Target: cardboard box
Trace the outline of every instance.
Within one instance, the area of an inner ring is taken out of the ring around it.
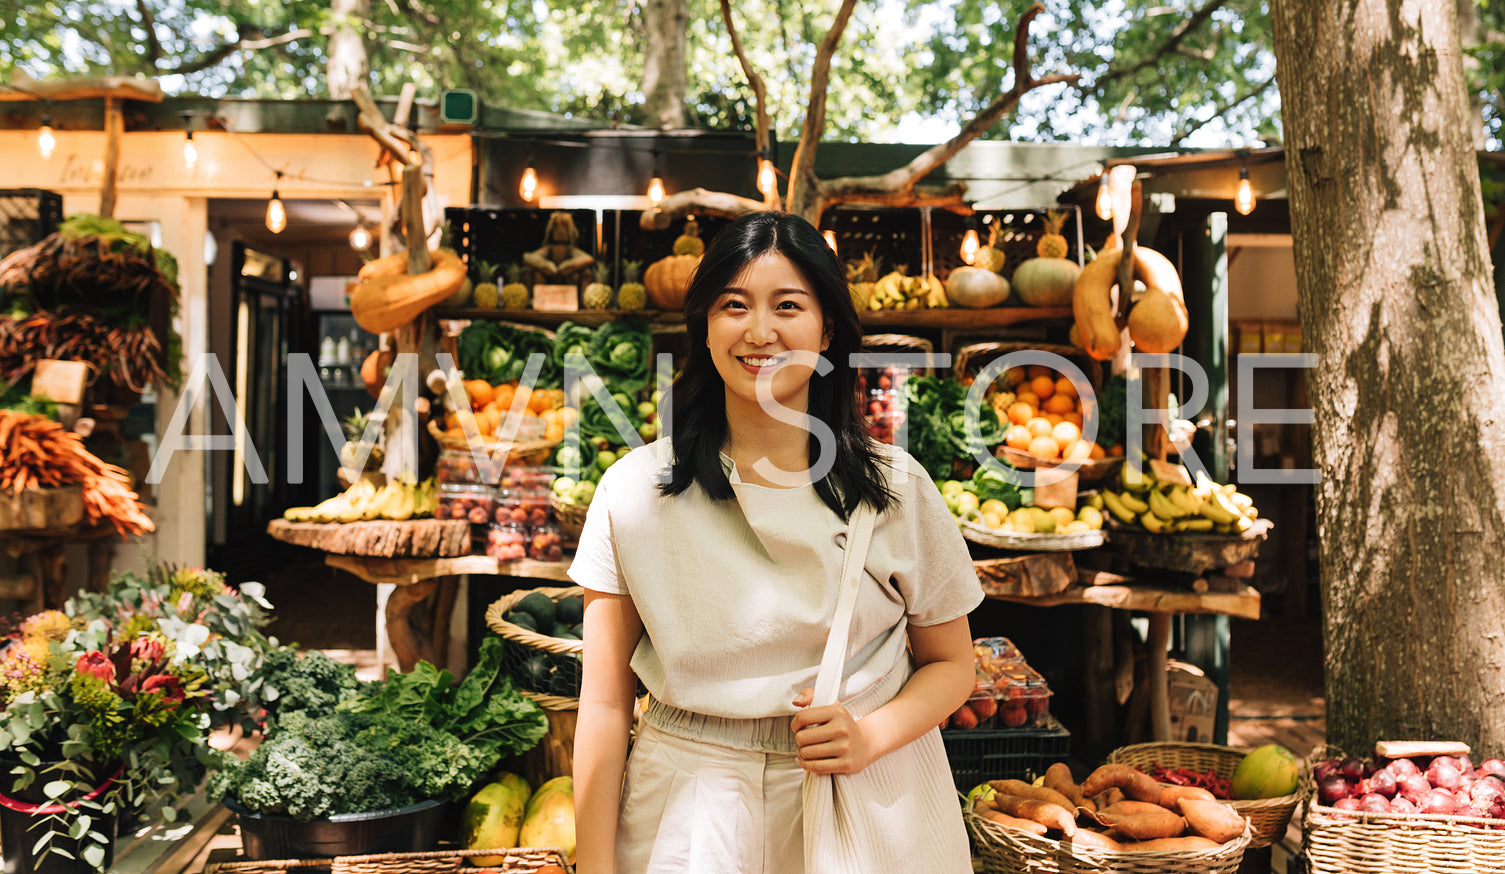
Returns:
[[[1206,677],[1200,668],[1187,663],[1171,660],[1168,666],[1168,698],[1170,718],[1170,741],[1211,743],[1215,727],[1218,699],[1218,688],[1216,683]]]

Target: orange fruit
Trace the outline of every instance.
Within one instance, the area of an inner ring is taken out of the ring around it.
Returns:
[[[1052,378],[1054,381],[1054,372],[1050,367],[1043,365],[1028,365],[1026,369],[1027,376],[1032,380],[1043,376]]]
[[[1103,459],[1106,455],[1103,449],[1099,445],[1092,443],[1090,445],[1089,458],[1094,460],[1099,459]]]
[[[1061,445],[1061,454],[1062,458],[1073,461],[1085,461],[1089,459],[1090,455],[1090,447],[1094,445],[1078,439]]]
[[[1062,421],[1053,427],[1051,435],[1063,452],[1068,445],[1077,441],[1081,438],[1080,430],[1074,425],[1068,422]]]
[[[1075,411],[1077,407],[1076,397],[1057,393],[1045,400],[1043,406],[1044,410],[1051,413],[1064,414]]]
[[[1016,402],[1021,403],[1025,403],[1038,411],[1041,402],[1039,397],[1030,391],[1022,391],[1016,394]]]
[[[1007,369],[1003,375],[1003,384],[1006,389],[1013,389],[1014,387],[1027,380],[1027,374],[1025,368],[1019,367],[1015,367]]]
[[[1023,425],[1030,419],[1034,417],[1035,411],[1028,403],[1016,402],[1007,409],[1007,415],[1010,422],[1015,425]]]
[[[1042,416],[1051,424],[1052,428],[1064,420],[1060,414],[1054,413],[1047,413]]]
[[[1059,453],[1059,447],[1054,439],[1047,435],[1035,437],[1030,443],[1027,451],[1032,455],[1043,458],[1050,459],[1056,458]]]
[[[495,391],[492,397],[493,402],[502,410],[506,410],[510,409],[517,388],[516,384],[510,383],[506,383],[495,386]]]
[[[1031,391],[1043,401],[1049,399],[1055,393],[1055,380],[1048,376],[1043,375],[1032,378],[1029,385]]]
[[[483,407],[492,400],[493,394],[492,386],[483,379],[473,379],[464,381],[464,387],[473,408],[479,408]]]
[[[1083,414],[1079,412],[1073,411],[1062,414],[1063,420],[1070,422],[1078,427],[1079,429],[1083,427],[1084,419]]]
[[[1007,446],[1023,451],[1027,451],[1034,436],[1027,427],[1016,423],[1006,431],[1004,441]]]
[[[1040,417],[1035,417],[1026,422],[1025,426],[1029,431],[1033,437],[1049,436],[1053,426],[1047,419]]]
[[[1107,451],[1107,455],[1113,457],[1121,457],[1124,453],[1124,449],[1122,444],[1118,444],[1108,450]]]
[[[1075,384],[1069,377],[1062,376],[1056,380],[1055,387],[1055,393],[1075,398],[1079,397],[1079,393]]]

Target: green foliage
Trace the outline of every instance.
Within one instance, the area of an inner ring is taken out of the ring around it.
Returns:
[[[542,332],[491,321],[474,321],[461,331],[457,339],[458,365],[468,379],[484,379],[493,384],[516,382],[522,377],[530,354],[541,352],[544,356],[544,363],[533,388],[558,388],[560,384],[560,370],[553,357],[553,341]]]
[[[265,687],[265,707],[268,723],[273,724],[289,714],[304,712],[322,713],[330,711],[340,702],[354,695],[361,686],[353,665],[339,662],[316,650],[301,654],[291,648],[280,648],[269,653],[263,662],[262,671]]]
[[[953,380],[930,376],[910,376],[904,386],[908,407],[909,451],[935,480],[951,477],[954,458],[970,463],[975,453],[997,445],[1003,438],[1004,428],[993,409],[987,404],[977,405],[975,419],[969,418],[966,403],[967,389]],[[975,436],[969,436],[969,430],[976,431]]]

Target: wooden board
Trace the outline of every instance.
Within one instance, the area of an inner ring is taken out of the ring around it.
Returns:
[[[1076,577],[1075,566],[1070,552],[1052,552],[1006,558],[974,560],[974,566],[985,593],[992,597],[1020,596],[1027,597],[1050,595],[1063,591],[1071,586]]]
[[[1167,614],[1219,614],[1248,619],[1259,619],[1261,598],[1257,590],[1246,585],[1241,592],[1226,593],[1218,592],[1198,593],[1180,588],[1162,588],[1140,583],[1128,585],[1104,584],[1070,588],[1055,594],[1035,597],[1012,595],[989,595],[1000,599],[1038,606],[1055,606],[1073,604],[1094,604],[1122,610]]]
[[[1375,756],[1387,758],[1406,758],[1415,756],[1468,755],[1471,747],[1466,743],[1454,741],[1377,741],[1375,745]]]
[[[27,488],[18,493],[7,490],[0,494],[0,531],[48,530],[66,528],[79,522],[84,516],[82,485],[61,486],[63,487],[37,489]]]
[[[1269,520],[1261,519],[1255,521],[1255,526],[1243,535],[1223,535],[1186,532],[1161,534],[1151,533],[1133,526],[1116,526],[1111,529],[1110,542],[1124,551],[1131,562],[1144,567],[1198,574],[1238,564],[1256,556],[1272,525]]]
[[[468,574],[495,575],[570,582],[568,575],[571,556],[567,553],[564,560],[559,562],[544,562],[525,559],[504,563],[485,555],[471,555],[447,558],[377,558],[331,554],[326,556],[325,564],[349,572],[366,581],[375,584],[389,583],[400,586],[407,586],[438,578]]]
[[[380,520],[345,523],[323,523],[291,522],[279,519],[268,523],[268,534],[280,541],[316,549],[332,554],[386,558],[424,558],[465,556],[471,552],[471,526],[467,521],[426,519],[401,521]]]

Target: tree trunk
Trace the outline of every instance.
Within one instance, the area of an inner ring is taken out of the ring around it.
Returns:
[[[687,83],[686,56],[687,0],[647,0],[643,8],[645,29],[644,90],[645,127],[661,129],[678,129],[687,127],[686,100]]]
[[[1324,624],[1328,739],[1351,754],[1367,754],[1377,739],[1458,739],[1491,756],[1505,747],[1505,661],[1505,593],[1499,559],[1505,535],[1505,354],[1492,280],[1454,3],[1431,0],[1274,0],[1272,18],[1282,110],[1303,341],[1319,362],[1308,374],[1315,417],[1312,449],[1322,477],[1317,494]]]
[[[336,100],[348,100],[356,84],[366,81],[370,72],[368,56],[360,29],[369,12],[370,0],[331,0],[331,15],[335,28],[329,38],[327,49],[326,77],[330,98]]]

